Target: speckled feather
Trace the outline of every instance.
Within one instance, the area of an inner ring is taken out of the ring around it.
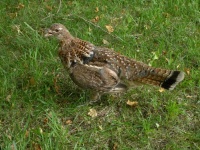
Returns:
[[[66,68],[70,70],[69,72],[72,79],[77,85],[83,88],[90,89],[104,93],[105,92],[119,92],[124,91],[129,88],[128,82],[138,82],[160,86],[164,88],[169,90],[173,90],[178,83],[184,79],[184,73],[180,71],[176,71],[170,70],[151,67],[146,64],[127,57],[123,55],[119,54],[113,50],[107,48],[101,47],[96,46],[89,42],[73,37],[65,27],[61,24],[53,24],[47,31],[45,35],[46,37],[51,36],[56,36],[60,41],[59,56],[63,64]]]

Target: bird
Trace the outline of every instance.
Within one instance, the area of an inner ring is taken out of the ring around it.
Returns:
[[[118,53],[114,50],[105,47],[97,46],[88,41],[83,40],[73,36],[63,24],[55,23],[45,30],[44,37],[56,37],[59,42],[58,55],[64,67],[68,72],[70,77],[75,84],[84,89],[89,89],[94,93],[91,99],[96,100],[100,99],[103,94],[106,93],[112,94],[113,93],[121,93],[126,91],[131,88],[138,83],[143,84],[147,84],[152,85],[163,88],[169,90],[173,90],[177,85],[180,82],[184,79],[184,72],[182,71],[172,70],[153,67],[146,64],[142,62]]]

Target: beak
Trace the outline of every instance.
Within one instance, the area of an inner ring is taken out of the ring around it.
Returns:
[[[44,34],[45,32],[44,37],[48,37],[53,36],[52,32],[53,31],[49,29],[45,29],[45,30]]]

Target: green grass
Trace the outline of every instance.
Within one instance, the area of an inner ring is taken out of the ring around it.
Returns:
[[[147,149],[175,149],[200,149],[200,76],[200,17],[198,0],[188,1],[174,0],[166,1],[162,0],[142,1],[127,0],[123,1],[94,1],[83,1],[79,0],[73,1],[42,1],[38,2],[25,0],[13,1],[1,0],[0,5],[0,149],[4,150],[41,149],[50,149],[54,150],[75,149],[79,150],[90,149]],[[43,29],[48,27],[54,22],[64,23],[73,35],[98,45],[109,47],[125,55],[158,67],[187,71],[185,79],[174,91],[159,92],[157,87],[144,86],[132,89],[120,97],[105,96],[100,104],[96,104],[92,106],[81,106],[88,102],[89,93],[76,87],[67,75],[57,56],[58,42],[54,39],[48,40],[43,37]],[[127,100],[138,101],[139,105],[133,109],[126,104]],[[97,109],[98,116],[93,118],[87,114],[91,108]],[[104,25],[112,25],[115,31],[109,35]],[[95,24],[92,21],[97,15],[100,19]],[[102,39],[109,41],[109,45],[103,45]],[[95,12],[97,6],[99,11]]]

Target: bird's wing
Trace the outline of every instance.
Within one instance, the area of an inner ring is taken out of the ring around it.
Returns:
[[[103,66],[103,67],[96,66],[94,65],[90,65],[76,64],[75,66],[70,68],[70,76],[71,78],[76,84],[84,89],[91,89],[100,92],[104,93],[105,92],[114,92],[118,90],[118,92],[121,90],[125,90],[126,86],[122,84],[121,85],[120,80],[115,72],[108,68]]]

